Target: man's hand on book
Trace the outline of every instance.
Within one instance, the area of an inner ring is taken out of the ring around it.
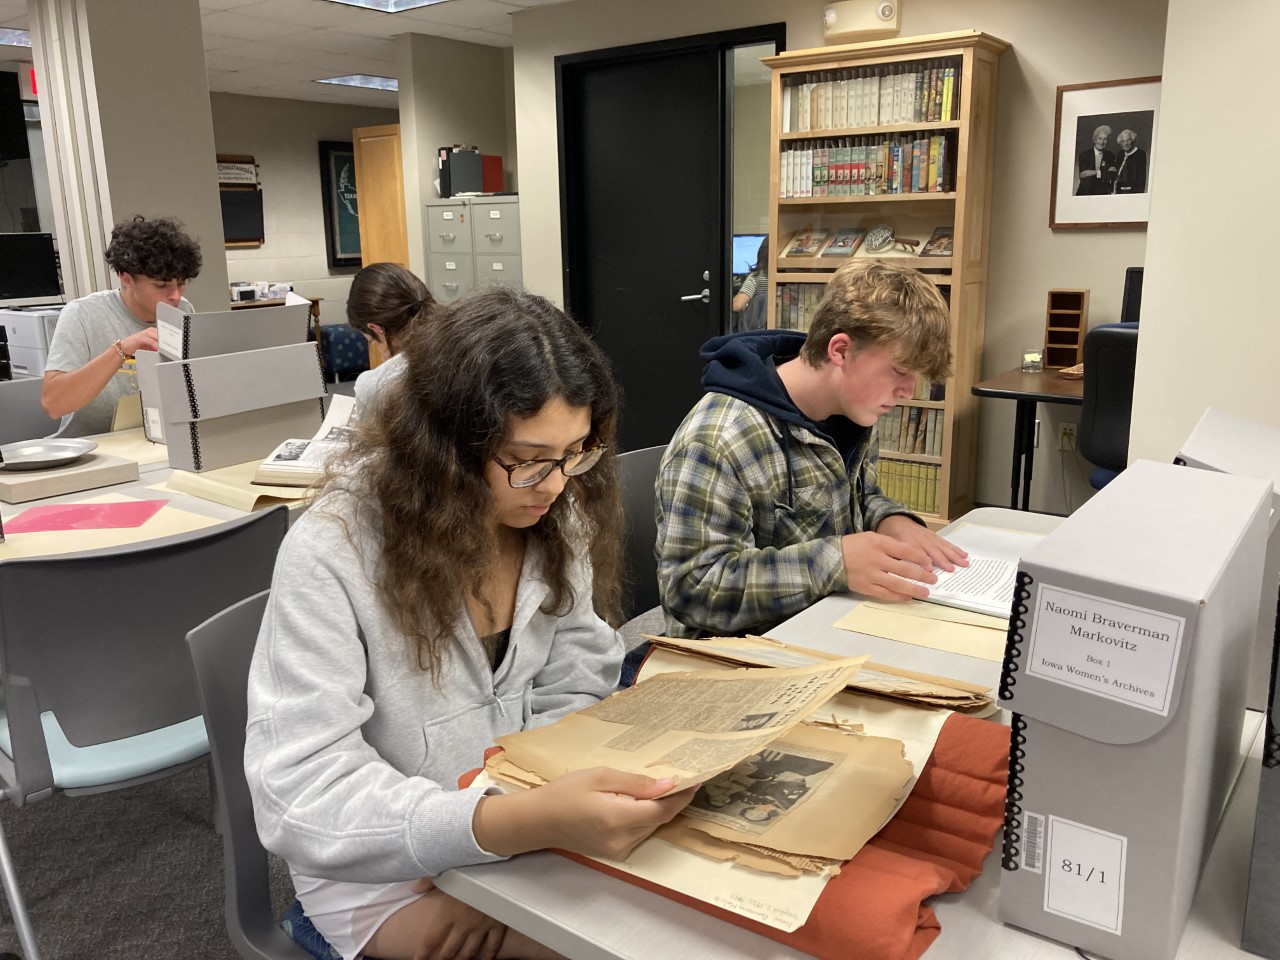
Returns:
[[[878,532],[845,535],[841,540],[847,583],[849,590],[880,600],[898,602],[914,598],[923,599],[929,595],[926,588],[908,580],[931,582],[935,580],[929,555],[923,548]]]
[[[968,566],[967,552],[942,538],[933,531],[902,514],[895,514],[882,521],[877,528],[877,532],[891,537],[904,543],[920,547],[928,556],[930,569],[935,567],[951,573],[957,566]]]
[[[673,786],[671,781],[601,767],[572,772],[529,791],[486,797],[477,805],[472,827],[477,843],[488,852],[505,855],[552,847],[596,857],[622,860],[658,827],[674,818],[692,800],[695,788],[662,797]]]

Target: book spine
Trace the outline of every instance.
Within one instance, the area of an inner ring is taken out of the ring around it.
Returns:
[[[941,113],[941,119],[947,121],[954,119],[952,115],[953,105],[954,67],[949,65],[944,68],[943,79],[943,87]]]

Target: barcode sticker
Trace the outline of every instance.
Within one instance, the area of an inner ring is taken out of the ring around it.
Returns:
[[[1050,815],[1047,832],[1047,864],[1044,876],[1044,910],[1120,936],[1122,930],[1127,838],[1096,828]]]
[[[1045,818],[1042,814],[1024,813],[1024,826],[1022,856],[1021,866],[1030,872],[1040,874],[1042,870]]]

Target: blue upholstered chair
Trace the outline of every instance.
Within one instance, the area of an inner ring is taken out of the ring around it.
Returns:
[[[369,354],[368,343],[363,334],[344,323],[313,327],[313,332],[318,329],[325,380],[334,383],[355,379],[360,373],[369,369]],[[308,340],[314,339],[314,333],[309,333]]]
[[[120,789],[154,780],[205,762],[208,742],[184,637],[191,628],[233,603],[269,587],[276,553],[288,525],[287,509],[281,506],[209,528],[126,547],[54,556],[0,560],[0,773],[0,796],[19,807],[61,793],[73,797]],[[26,960],[39,960],[39,951],[4,833],[0,827],[0,875]]]
[[[1127,466],[1127,461],[1138,336],[1137,322],[1098,325],[1087,332],[1084,343],[1084,361],[1083,405],[1079,427],[1078,448],[1081,455],[1095,466],[1088,480],[1094,489],[1100,489]]]

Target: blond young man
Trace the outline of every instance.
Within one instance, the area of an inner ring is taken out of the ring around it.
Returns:
[[[886,601],[926,596],[927,590],[903,578],[934,583],[933,566],[948,570],[966,563],[966,553],[933,533],[908,508],[884,495],[877,486],[878,419],[912,394],[919,374],[940,381],[950,374],[949,308],[935,286],[917,271],[884,263],[850,264],[835,272],[808,332],[764,330],[714,338],[702,348],[705,395],[685,418],[663,456],[656,487],[658,580],[668,633],[687,637],[764,631],[828,594],[845,589]]]

